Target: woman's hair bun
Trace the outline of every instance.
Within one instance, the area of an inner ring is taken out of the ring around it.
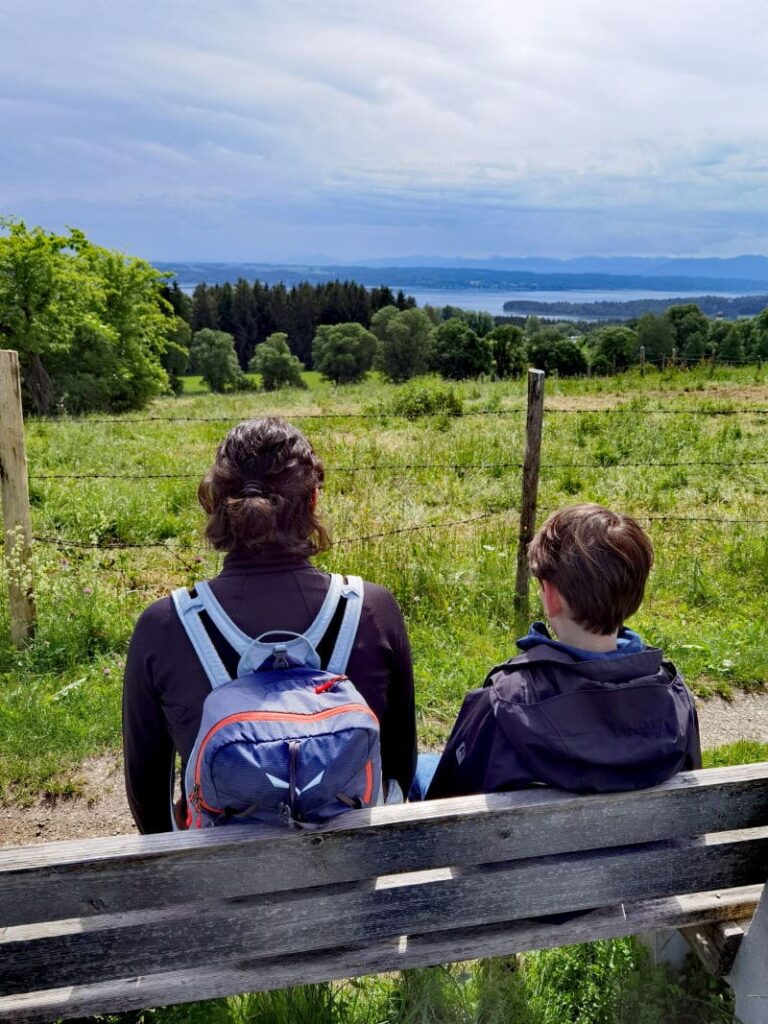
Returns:
[[[214,463],[198,487],[198,498],[208,517],[206,536],[216,549],[227,551],[237,548],[258,551],[267,546],[276,546],[289,555],[309,556],[330,546],[328,533],[316,514],[314,496],[325,480],[323,466],[304,435],[291,424],[275,417],[245,421],[233,428],[219,446]]]

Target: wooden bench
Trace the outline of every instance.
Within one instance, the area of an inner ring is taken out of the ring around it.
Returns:
[[[0,1021],[34,1021],[166,1004],[666,929],[693,929],[718,944],[702,927],[751,917],[768,873],[768,763],[764,764],[686,773],[657,788],[640,792],[582,797],[545,789],[351,812],[323,831],[275,831],[240,826],[202,832],[57,843],[0,851]],[[737,996],[748,1010],[759,1006],[764,1017],[740,1014],[745,1022],[768,1020],[765,937],[768,932],[767,896],[751,927],[763,962],[755,966],[752,931],[741,943],[734,976],[746,980]],[[731,953],[738,927],[727,923]]]

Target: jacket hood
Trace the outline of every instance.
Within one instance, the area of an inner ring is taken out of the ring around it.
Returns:
[[[532,778],[549,785],[580,792],[634,789],[657,784],[677,772],[685,760],[694,714],[692,699],[674,665],[664,661],[660,649],[649,648],[604,659],[581,661],[559,648],[540,643],[493,670],[486,681],[493,713],[508,742],[527,766]]]

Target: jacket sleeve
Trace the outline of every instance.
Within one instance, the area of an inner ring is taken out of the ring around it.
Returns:
[[[174,745],[168,729],[160,698],[152,677],[152,651],[163,643],[161,613],[157,606],[151,606],[139,619],[129,645],[123,686],[122,725],[125,781],[128,804],[139,831],[143,834],[171,831],[172,827],[170,804],[170,784],[174,753]]]
[[[496,722],[490,702],[490,691],[486,688],[471,690],[466,696],[427,793],[427,800],[480,793],[484,792],[496,727]]]
[[[685,770],[696,770],[702,768],[702,758],[698,717],[694,697],[690,695],[692,715],[692,720],[690,732],[688,738],[685,763]]]
[[[382,750],[382,773],[385,781],[393,778],[397,780],[404,794],[408,794],[416,767],[417,747],[414,682],[411,651],[408,636],[400,607],[393,596],[387,592],[391,656],[386,709],[381,722]]]

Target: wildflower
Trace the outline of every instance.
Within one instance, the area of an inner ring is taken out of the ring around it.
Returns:
[[[82,591],[83,593],[87,595],[92,595],[93,591],[91,587],[84,587]]]
[[[104,667],[103,670],[103,675],[108,677],[111,673],[111,669],[108,667]]]

